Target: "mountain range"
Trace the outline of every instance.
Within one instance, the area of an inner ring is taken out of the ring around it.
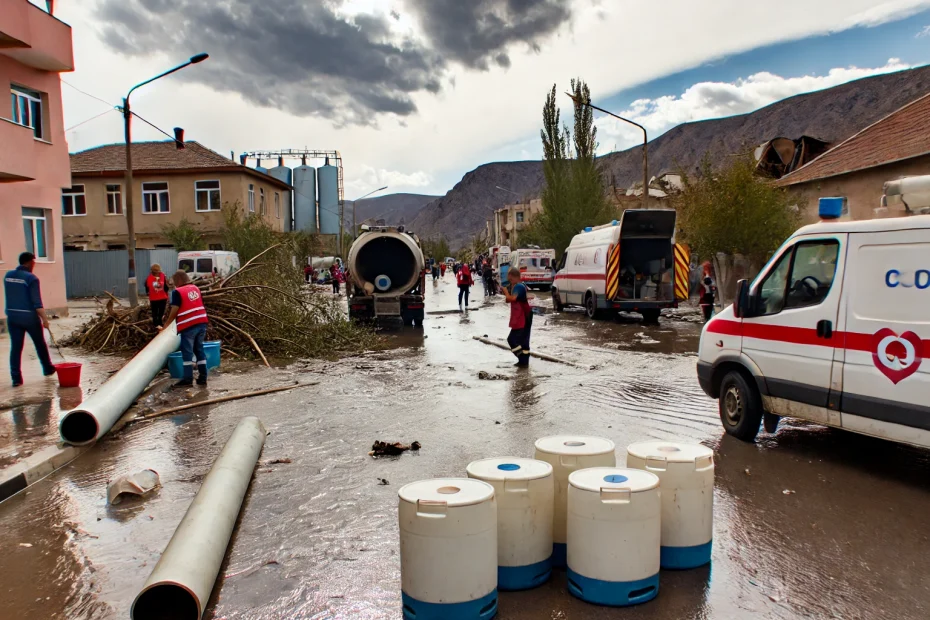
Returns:
[[[767,140],[777,137],[797,138],[806,135],[837,144],[906,104],[930,91],[930,66],[864,78],[827,89],[790,97],[746,114],[680,124],[648,143],[649,176],[680,170],[693,170],[705,153],[716,159],[745,152]],[[397,220],[402,216],[410,229],[423,238],[445,236],[453,249],[464,245],[477,233],[483,231],[494,210],[508,203],[539,196],[544,183],[542,161],[487,163],[469,172],[444,196],[435,198],[409,194],[393,195],[405,197],[394,202],[392,195],[364,201],[365,212],[376,215],[382,212]],[[599,158],[604,167],[605,181],[617,187],[625,188],[642,179],[642,146],[610,153]],[[417,205],[421,199],[429,199],[425,204]]]

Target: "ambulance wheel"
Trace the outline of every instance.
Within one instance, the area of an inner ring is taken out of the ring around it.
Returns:
[[[731,371],[724,376],[720,386],[719,407],[719,413],[723,427],[727,433],[744,441],[752,442],[758,434],[763,415],[763,411],[761,399],[759,392],[741,372]]]
[[[561,299],[558,289],[553,288],[551,292],[552,300],[554,309],[558,312],[562,312],[565,308],[564,304]]]
[[[596,297],[593,293],[588,293],[585,298],[584,304],[585,310],[587,317],[591,319],[595,319],[599,317],[599,312],[597,306],[597,302]]]

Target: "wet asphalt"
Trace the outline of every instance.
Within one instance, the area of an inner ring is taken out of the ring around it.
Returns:
[[[700,325],[676,319],[648,327],[635,320],[593,322],[574,312],[536,316],[532,348],[576,362],[576,367],[535,360],[528,371],[515,371],[510,353],[472,340],[473,336],[505,337],[508,309],[498,298],[464,314],[454,313],[456,289],[448,275],[429,299],[425,328],[386,332],[384,350],[336,362],[296,363],[284,368],[235,367],[214,376],[208,392],[180,393],[172,399],[199,399],[298,380],[319,385],[134,424],[58,472],[0,505],[0,618],[94,619],[127,618],[132,600],[154,566],[219,451],[242,415],[259,415],[270,431],[205,619],[392,619],[401,618],[396,493],[404,483],[429,477],[462,476],[469,461],[492,456],[532,456],[536,437],[566,432],[605,436],[616,442],[621,465],[627,444],[647,438],[702,442],[717,454],[713,564],[694,571],[662,572],[659,597],[635,608],[613,609],[589,605],[568,594],[564,572],[556,571],[550,583],[531,591],[501,594],[499,617],[504,620],[585,620],[627,618],[930,618],[930,452],[795,421],[784,421],[778,432],[749,445],[722,434],[715,403],[702,394],[694,375]],[[106,480],[145,468],[158,470],[163,486],[147,498],[106,505]],[[374,440],[421,442],[420,452],[375,460],[367,454]],[[509,375],[510,381],[477,379],[481,370]],[[159,400],[142,404],[151,409],[165,404]]]

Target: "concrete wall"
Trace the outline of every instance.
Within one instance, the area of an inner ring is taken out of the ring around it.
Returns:
[[[497,245],[509,246],[513,249],[519,248],[519,232],[528,226],[531,221],[542,211],[542,199],[534,199],[526,202],[507,205],[503,208],[495,211],[495,228],[493,239]],[[523,213],[523,222],[517,222],[517,213]]]
[[[18,264],[18,255],[26,249],[22,212],[23,207],[44,209],[46,218],[46,241],[48,257],[38,261],[34,272],[41,281],[44,306],[59,314],[67,313],[62,249],[61,188],[70,185],[70,164],[64,132],[59,71],[71,70],[71,28],[23,0],[1,0],[0,5],[0,35],[24,37],[30,47],[0,49],[0,158],[0,270],[5,272]],[[10,85],[17,85],[40,93],[43,106],[43,131],[41,139],[35,136],[32,129],[11,122]],[[0,306],[6,302],[0,286]]]
[[[797,200],[807,222],[816,221],[818,217],[818,201],[820,197],[845,196],[848,200],[850,215],[854,220],[871,219],[878,216],[900,216],[904,213],[893,209],[886,214],[877,215],[873,210],[880,207],[884,182],[907,176],[930,175],[930,155],[921,157],[838,176],[796,185],[788,186],[788,190]]]
[[[244,213],[248,210],[248,184],[254,185],[255,199],[255,213],[259,215],[261,189],[265,194],[266,211],[263,219],[275,230],[283,232],[285,223],[284,202],[287,191],[272,183],[245,173],[220,173],[204,171],[192,173],[152,175],[147,173],[134,174],[133,183],[134,221],[138,248],[154,248],[160,245],[171,245],[161,230],[167,224],[177,224],[184,218],[196,225],[204,233],[207,244],[221,244],[222,215],[220,211],[198,212],[195,208],[195,181],[219,180],[220,184],[220,201],[222,205],[239,203]],[[107,214],[106,185],[118,184],[124,187],[124,179],[120,176],[96,176],[74,175],[73,185],[84,185],[87,215],[63,216],[64,244],[91,250],[104,250],[113,245],[125,245],[128,241],[125,216]],[[142,213],[142,182],[168,182],[170,213]],[[279,193],[282,206],[280,213],[276,214],[274,208],[274,194]],[[123,201],[125,213],[125,195]]]

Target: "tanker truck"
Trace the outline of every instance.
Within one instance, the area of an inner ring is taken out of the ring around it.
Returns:
[[[346,262],[349,278],[347,290],[349,318],[359,321],[374,321],[386,319],[401,319],[404,325],[422,327],[424,318],[425,272],[425,262],[418,237],[406,231],[403,226],[395,227],[380,226],[376,227],[363,227],[359,236],[351,246]]]

